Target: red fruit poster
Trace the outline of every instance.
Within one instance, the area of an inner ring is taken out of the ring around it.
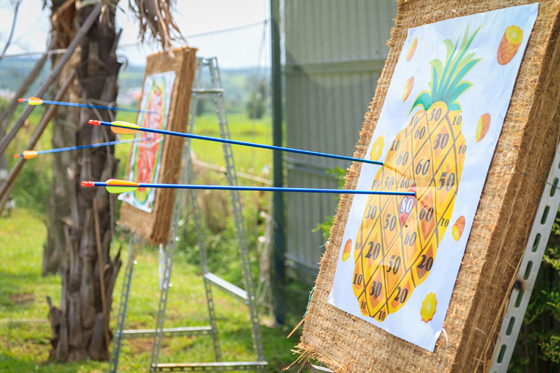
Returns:
[[[171,96],[175,79],[175,71],[170,71],[146,76],[140,109],[152,112],[139,114],[138,125],[147,128],[165,130],[167,125]],[[143,132],[137,132],[136,138],[145,140],[136,142],[133,146],[128,180],[140,183],[157,183],[163,147],[163,136],[159,134]],[[151,213],[154,205],[156,191],[152,188],[138,188],[133,191],[121,194],[119,199],[128,203],[132,206],[147,212]]]

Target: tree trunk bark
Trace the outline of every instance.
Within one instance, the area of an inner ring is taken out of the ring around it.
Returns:
[[[61,268],[62,292],[60,308],[50,305],[49,317],[53,331],[52,348],[49,357],[63,361],[73,361],[86,359],[109,360],[108,346],[104,336],[105,326],[108,322],[110,308],[103,315],[99,266],[102,267],[106,300],[111,300],[115,281],[121,265],[120,252],[111,261],[110,250],[114,221],[112,214],[115,198],[103,188],[80,188],[80,182],[86,180],[104,180],[117,177],[118,162],[114,157],[114,146],[84,150],[75,154],[75,159],[69,177],[70,214],[67,225],[63,228],[66,241],[66,254]],[[115,6],[118,0],[112,0],[102,12],[101,21],[97,20],[81,44],[80,57],[76,69],[78,80],[79,101],[97,100],[108,103],[116,101],[117,92],[117,75],[121,65],[116,58]],[[115,140],[115,134],[103,126],[92,126],[87,123],[89,119],[113,120],[107,112],[80,108],[75,135],[75,146]],[[96,241],[96,225],[94,221],[93,198],[96,198],[101,248],[99,258]],[[80,25],[86,18],[94,6],[87,6],[78,10]]]
[[[44,246],[42,276],[53,275],[59,273],[66,248],[66,242],[65,227],[71,223],[70,195],[71,191],[68,171],[72,166],[75,156],[74,152],[53,153],[51,166],[53,175],[53,179],[49,201],[48,218],[48,231],[47,240]],[[51,143],[53,148],[68,147],[74,145],[76,129],[80,116],[79,108],[59,108],[51,121],[53,131]],[[67,0],[51,0],[51,9],[53,30],[64,30],[65,37],[56,38],[56,43],[52,49],[60,49],[67,48],[72,38],[77,32],[75,17],[75,8],[60,8]],[[76,52],[69,62],[61,72],[58,80],[52,84],[50,91],[53,100],[61,86],[77,63],[79,58]],[[69,102],[79,102],[78,84],[74,82],[62,100]],[[51,60],[52,66],[56,65],[59,55],[54,55]]]

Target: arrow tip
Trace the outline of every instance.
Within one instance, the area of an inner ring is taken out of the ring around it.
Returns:
[[[82,187],[94,187],[94,182],[92,181],[82,181],[81,184]]]
[[[98,120],[94,120],[92,119],[88,121],[88,124],[93,125],[99,126],[100,125],[100,121]]]
[[[23,98],[18,98],[18,102],[20,103],[24,103],[25,101],[25,99]]]
[[[22,154],[14,154],[13,158],[14,157],[15,158],[19,158],[24,155]]]

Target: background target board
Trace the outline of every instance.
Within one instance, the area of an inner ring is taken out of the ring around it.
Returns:
[[[196,49],[185,47],[173,50],[173,57],[165,52],[148,56],[143,86],[142,97],[139,103],[139,109],[156,111],[153,113],[139,113],[136,123],[143,127],[181,132],[185,132],[188,121],[189,106],[196,67]],[[134,191],[124,193],[119,197],[123,202],[121,206],[121,214],[119,224],[156,244],[166,244],[171,223],[175,194],[173,189],[138,188]],[[184,140],[181,138],[137,131],[136,138],[150,138],[145,141],[135,142],[127,165],[127,176],[129,180],[141,183],[177,183],[181,165],[181,158]]]
[[[363,163],[355,188],[388,191],[416,191],[416,198],[397,196],[355,196],[345,226],[332,288],[328,303],[432,352],[440,334],[481,194],[509,104],[524,52],[538,13],[538,4],[533,4],[451,19],[410,29],[397,63],[378,122],[364,157],[385,162],[384,168]]]
[[[143,88],[144,93],[141,100],[140,109],[155,112],[140,113],[137,124],[143,127],[162,130],[166,130],[172,91],[176,73],[173,71],[146,76]],[[140,183],[157,183],[163,147],[163,136],[155,133],[137,132],[136,137],[145,141],[134,142],[128,176],[128,180]],[[156,190],[152,188],[139,188],[133,191],[121,194],[119,199],[128,203],[132,206],[147,212],[152,213]]]

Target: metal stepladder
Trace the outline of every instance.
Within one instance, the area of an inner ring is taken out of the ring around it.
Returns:
[[[238,191],[231,191],[232,207],[239,245],[239,253],[242,265],[245,290],[234,285],[209,272],[202,230],[202,222],[195,191],[188,191],[191,200],[199,247],[205,292],[209,314],[209,326],[164,329],[164,323],[174,255],[183,207],[184,191],[177,189],[168,243],[163,250],[164,257],[163,276],[161,283],[156,328],[148,330],[124,330],[125,321],[135,259],[140,243],[139,238],[132,235],[130,240],[117,321],[109,371],[111,373],[117,372],[121,346],[123,338],[143,338],[153,336],[154,340],[149,371],[245,371],[249,370],[264,372],[266,364],[260,328],[254,283],[251,275],[249,255],[240,199]],[[244,362],[222,362],[212,292],[213,286],[240,300],[248,307],[256,361]],[[190,105],[189,133],[193,130],[198,99],[212,99],[216,105],[221,137],[230,139],[220,74],[216,58],[197,58],[198,65]],[[215,362],[206,363],[159,364],[162,337],[210,334],[213,339]],[[194,182],[193,166],[190,157],[190,139],[185,140],[181,164],[179,183]],[[227,179],[230,185],[237,185],[237,181],[231,144],[223,144]],[[202,76],[205,68],[209,68],[211,88],[202,88]]]

